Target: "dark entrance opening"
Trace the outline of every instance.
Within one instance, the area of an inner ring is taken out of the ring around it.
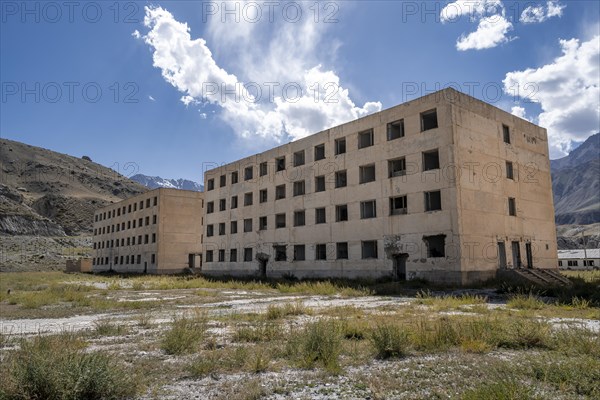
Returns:
[[[499,267],[501,269],[505,269],[507,268],[505,243],[503,242],[498,242],[498,247]]]
[[[147,263],[145,260],[144,265],[144,274],[148,273],[147,272]]]
[[[393,259],[394,277],[395,280],[400,281],[406,280],[406,261],[409,255],[405,253],[400,254],[394,255]]]
[[[522,267],[521,260],[520,247],[520,243],[517,241],[513,241],[511,245],[512,246],[513,264],[514,268],[520,268]]]
[[[533,263],[532,248],[531,243],[526,243],[526,254],[527,268],[533,268]]]
[[[267,260],[261,260],[263,259],[259,260],[259,271],[260,275],[262,278],[266,278],[267,274]]]

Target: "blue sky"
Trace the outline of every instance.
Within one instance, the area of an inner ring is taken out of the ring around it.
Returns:
[[[86,155],[129,176],[136,173],[202,181],[202,169],[234,160],[451,85],[548,128],[552,158],[558,158],[600,129],[599,54],[599,4],[593,1],[544,1],[461,0],[434,2],[275,2],[271,8],[264,2],[237,3],[181,1],[124,2],[78,2],[70,8],[62,2],[1,2],[0,68],[2,87],[0,136],[76,156]]]

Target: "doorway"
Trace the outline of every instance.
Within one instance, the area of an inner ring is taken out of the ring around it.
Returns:
[[[195,266],[195,255],[193,254],[189,254],[188,257],[188,265],[190,269],[193,269]]]
[[[259,259],[259,273],[261,278],[266,278],[267,276],[267,260],[265,260],[261,259],[260,261]]]
[[[400,253],[402,254],[397,254],[393,256],[393,267],[394,279],[398,281],[402,281],[406,280],[406,261],[408,257],[408,253]]]
[[[497,243],[498,247],[499,267],[501,269],[505,269],[507,268],[506,261],[506,254],[505,243],[503,242],[499,242]]]
[[[532,247],[530,242],[527,242],[526,245],[526,254],[527,268],[533,268],[533,264]]]
[[[512,248],[513,264],[515,268],[521,268],[522,266],[521,262],[520,249],[520,243],[517,241],[513,241],[512,244]]]
[[[144,265],[144,274],[148,273],[147,272],[147,263],[145,260]]]

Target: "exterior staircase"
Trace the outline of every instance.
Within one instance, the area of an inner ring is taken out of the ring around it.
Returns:
[[[512,270],[514,274],[518,275],[519,278],[526,280],[539,286],[569,286],[572,284],[570,280],[562,275],[558,270],[531,268],[518,268]]]

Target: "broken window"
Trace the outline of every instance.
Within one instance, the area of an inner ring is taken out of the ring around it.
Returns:
[[[510,144],[511,142],[510,134],[510,130],[508,126],[504,125],[502,125],[503,135],[503,139],[505,143]]]
[[[237,249],[230,249],[230,262],[237,262]]]
[[[509,179],[514,180],[513,162],[506,161],[506,177]]]
[[[275,261],[287,261],[286,246],[284,245],[274,245],[273,248],[274,248],[275,256]]]
[[[260,203],[264,203],[267,202],[268,198],[268,193],[267,189],[263,189],[259,191],[259,201]]]
[[[362,241],[361,244],[362,259],[369,259],[378,258],[377,245],[377,241]]]
[[[516,216],[516,202],[515,198],[508,198],[508,203],[509,215],[512,216]]]
[[[244,194],[244,206],[249,206],[253,204],[253,193],[251,192],[249,192]]]
[[[360,166],[359,169],[359,183],[361,184],[370,182],[375,181],[375,164],[371,164],[371,165],[364,166]]]
[[[215,190],[214,189],[214,179],[208,179],[207,184],[207,191]]]
[[[348,243],[346,242],[340,242],[336,244],[336,258],[339,259],[348,259]]]
[[[231,173],[231,183],[234,184],[238,183],[239,179],[239,175],[237,171],[235,171]]]
[[[404,137],[404,120],[402,119],[397,121],[389,123],[387,126],[387,140],[389,141],[403,137]]]
[[[398,176],[404,176],[406,173],[406,162],[404,157],[388,161],[388,173],[390,178]]]
[[[340,205],[336,206],[336,222],[348,221],[348,206],[346,205]]]
[[[445,257],[445,235],[435,235],[433,236],[426,236],[422,239],[425,241],[427,248],[427,257],[430,258]]]
[[[286,168],[285,160],[285,156],[277,158],[276,159],[276,172],[285,170]]]
[[[304,261],[305,259],[305,245],[294,245],[294,261]]]
[[[369,147],[374,145],[374,137],[373,130],[369,129],[358,134],[358,149]]]
[[[208,225],[207,226],[207,237],[210,237],[214,235],[214,225],[210,224]]]
[[[252,248],[244,248],[244,260],[245,262],[249,262],[252,261]]]
[[[225,235],[225,223],[219,223],[219,234],[220,236]]]
[[[325,144],[321,144],[314,147],[314,160],[317,161],[325,158]]]
[[[232,209],[236,209],[238,206],[238,196],[232,196],[231,199],[231,204],[230,208]]]
[[[244,177],[245,181],[247,181],[253,179],[253,167],[251,166],[249,166],[245,168],[244,173]]]
[[[221,175],[220,178],[220,187],[222,187],[226,186],[226,175]]]
[[[207,203],[207,214],[213,213],[214,211],[214,203],[215,202],[211,201]]]
[[[277,214],[276,217],[276,228],[285,228],[286,224],[286,214],[284,213],[280,214]]]
[[[230,226],[230,233],[232,234],[236,234],[237,232],[237,221],[231,221]]]
[[[361,219],[375,218],[376,216],[376,203],[375,199],[370,201],[365,201],[360,203],[361,217]]]
[[[337,188],[346,187],[347,185],[347,174],[346,170],[342,171],[337,171],[335,174],[335,187]]]
[[[315,248],[315,259],[318,260],[325,260],[327,259],[326,254],[327,256],[326,245],[327,244],[317,244]]]
[[[219,207],[220,211],[225,211],[226,209],[226,199],[220,199],[219,202]]]
[[[425,192],[425,211],[433,211],[440,210],[442,209],[441,204],[441,192],[439,191],[432,191],[430,192]]]
[[[266,230],[267,228],[267,217],[265,216],[259,218],[259,230]]]
[[[407,196],[397,196],[399,197],[394,197],[390,198],[390,215],[400,215],[407,214]]]
[[[259,176],[264,176],[268,174],[268,166],[267,162],[263,162],[259,164]]]
[[[280,185],[276,186],[275,200],[284,199],[286,196],[286,191],[285,184]]]
[[[326,223],[326,210],[323,206],[323,208],[316,208],[315,211],[315,223],[318,224]]]
[[[294,152],[293,159],[294,167],[297,167],[305,164],[305,153],[303,149],[302,151]]]
[[[294,214],[294,226],[304,226],[305,224],[305,211],[295,211]]]
[[[224,262],[225,260],[225,251],[224,249],[220,249],[218,252],[218,261],[220,262]]]
[[[315,192],[320,192],[325,191],[325,176],[317,176],[315,179]]]
[[[346,153],[346,140],[345,138],[335,139],[335,155],[338,155]]]
[[[252,232],[252,219],[244,219],[244,232]]]
[[[304,180],[300,181],[294,182],[293,187],[293,195],[295,196],[304,195],[305,193],[305,181]]]
[[[432,129],[434,129],[438,127],[437,113],[436,109],[435,109],[421,113],[421,132],[426,131]]]
[[[435,150],[428,151],[422,153],[423,163],[423,171],[435,170],[440,168],[439,159],[439,153],[437,149]]]

